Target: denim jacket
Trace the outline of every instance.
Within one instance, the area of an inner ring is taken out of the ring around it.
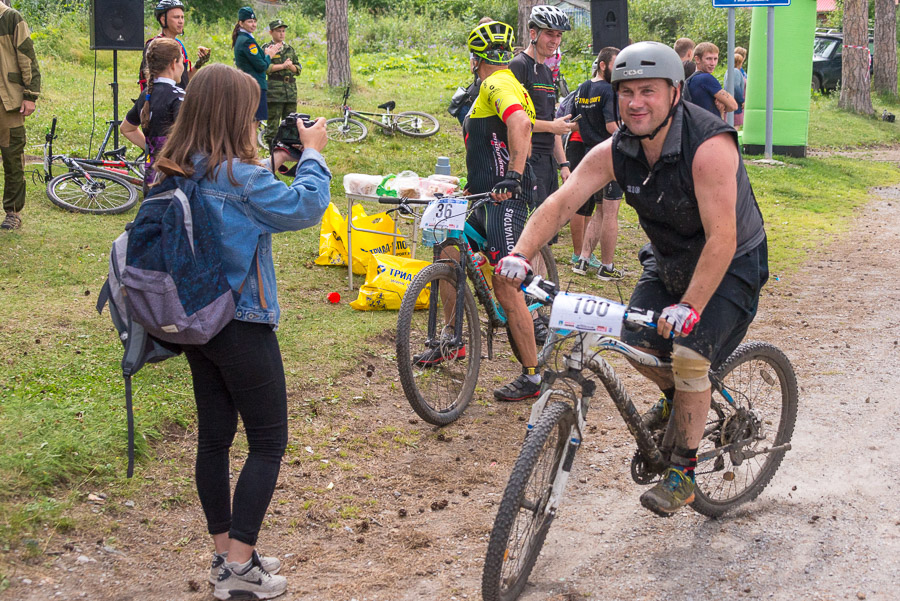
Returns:
[[[214,180],[206,173],[205,158],[201,154],[193,157],[199,187],[214,225],[218,227],[221,237],[223,267],[230,285],[239,295],[234,319],[242,321],[271,324],[276,330],[280,315],[271,239],[272,233],[300,230],[318,224],[330,201],[330,172],[321,153],[307,148],[301,157],[293,183],[289,187],[264,166],[242,163],[235,158],[232,164],[233,176],[240,183],[236,186],[229,181],[226,163],[221,165]]]

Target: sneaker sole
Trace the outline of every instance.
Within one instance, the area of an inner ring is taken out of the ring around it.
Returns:
[[[641,496],[640,499],[641,505],[658,516],[663,517],[670,517],[685,506],[691,504],[695,499],[695,494],[692,493],[688,498],[683,505],[673,510],[670,510],[659,506],[654,498]]]
[[[215,586],[217,582],[217,575],[215,576],[214,577],[211,573],[207,581],[212,585]],[[282,566],[281,565],[276,569],[268,572],[271,573],[269,574],[275,575],[279,573]]]
[[[531,398],[535,398],[540,395],[540,391],[536,392],[536,393],[523,396],[516,398],[512,398],[500,397],[495,394],[494,397],[496,401],[503,402],[516,402]]]
[[[624,276],[616,277],[608,276],[604,276],[597,274],[597,278],[602,281],[620,281],[622,280]]]
[[[213,593],[214,597],[222,601],[248,601],[274,598],[286,593],[286,589],[276,592],[251,591],[240,589],[232,589],[222,590],[216,589]]]
[[[428,362],[418,362],[414,361],[413,364],[414,367],[432,367],[440,364],[446,361],[451,360],[461,360],[466,358],[466,354],[465,349],[463,349],[453,357],[447,358],[443,358],[436,360]]]
[[[580,275],[587,275],[587,270],[581,269],[576,267],[572,267],[572,272],[573,272]]]

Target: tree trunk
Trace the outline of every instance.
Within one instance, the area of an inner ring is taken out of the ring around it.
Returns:
[[[327,85],[332,86],[344,86],[351,84],[351,74],[349,58],[348,0],[326,0],[326,29],[327,51]]]
[[[875,21],[874,44],[874,76],[873,81],[876,92],[897,96],[898,65],[896,39],[896,6],[893,0],[875,0]]]
[[[868,0],[845,0],[843,22],[843,50],[841,91],[839,105],[841,109],[868,115],[873,114],[870,92],[868,38]]]
[[[530,36],[528,30],[528,21],[532,8],[536,5],[545,3],[541,0],[518,0],[518,23],[515,32],[517,45],[527,49],[530,42]]]

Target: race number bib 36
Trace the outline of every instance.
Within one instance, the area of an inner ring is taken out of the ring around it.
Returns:
[[[467,199],[461,198],[446,197],[432,201],[426,208],[420,222],[420,228],[427,229],[455,230],[460,231],[464,228],[468,203]]]
[[[621,335],[626,306],[603,298],[589,295],[564,293],[557,296],[553,302],[550,319],[550,328],[557,330],[575,330],[585,332],[593,332],[610,336],[617,337]]]

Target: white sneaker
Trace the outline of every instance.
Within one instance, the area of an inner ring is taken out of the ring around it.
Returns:
[[[214,553],[210,568],[208,580],[210,584],[215,585],[217,581],[220,570],[227,558],[228,553],[227,551],[221,554]],[[262,568],[270,574],[277,574],[280,570],[282,566],[281,561],[275,557],[260,556],[260,561]]]
[[[286,590],[286,579],[281,576],[272,575],[263,568],[258,553],[254,551],[250,560],[244,564],[225,561],[222,566],[213,593],[215,598],[222,600],[270,599],[283,594]]]

